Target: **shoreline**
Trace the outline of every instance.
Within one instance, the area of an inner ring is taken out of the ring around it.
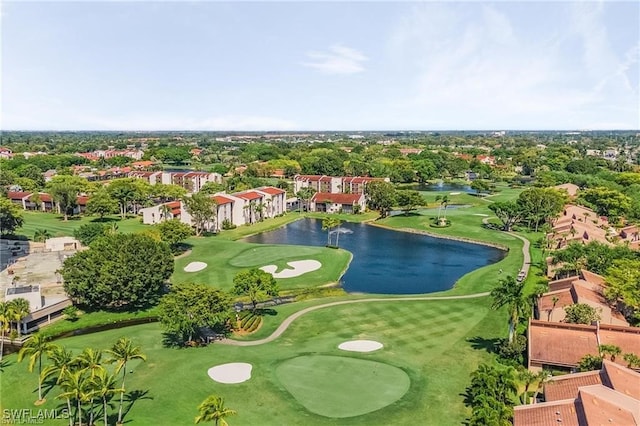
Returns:
[[[498,249],[509,253],[509,248],[501,244],[461,237],[442,234],[435,233],[427,231],[410,228],[396,228],[386,225],[378,223],[367,222],[368,225],[376,226],[382,228],[394,231],[400,232],[404,232],[428,236],[436,238],[439,238],[457,241],[475,244],[486,246]]]

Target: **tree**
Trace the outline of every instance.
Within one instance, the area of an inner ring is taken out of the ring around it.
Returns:
[[[518,371],[518,380],[524,384],[524,388],[523,392],[520,396],[522,404],[528,404],[528,397],[529,389],[534,382],[538,380],[538,375],[532,372],[525,368]]]
[[[72,215],[77,204],[77,197],[87,186],[87,181],[77,176],[73,176],[57,175],[47,184],[46,189],[53,199],[58,205],[64,217],[64,221],[67,221],[70,214]]]
[[[46,229],[36,229],[34,233],[33,241],[36,242],[44,242],[48,239],[52,237],[51,233]]]
[[[237,295],[244,295],[250,298],[254,311],[256,308],[257,302],[270,296],[275,297],[278,295],[278,287],[275,279],[272,275],[257,268],[252,268],[252,269],[241,271],[233,278],[233,282],[234,286],[231,292]]]
[[[64,289],[75,304],[83,304],[103,309],[130,308],[142,307],[157,300],[163,289],[167,280],[173,272],[173,257],[169,248],[165,243],[154,241],[151,237],[140,234],[114,234],[101,237],[93,241],[89,250],[81,251],[66,259],[61,270],[64,281]]]
[[[578,363],[577,368],[579,372],[584,372],[596,370],[600,370],[602,367],[602,363],[603,359],[602,356],[587,354],[580,359]]]
[[[406,190],[398,190],[396,193],[396,202],[402,211],[404,215],[408,215],[409,212],[415,210],[420,206],[424,205],[424,200],[422,196],[418,191]]]
[[[627,307],[633,311],[640,310],[640,260],[619,259],[614,261],[612,266],[607,269],[605,278],[606,284],[604,291],[605,297],[612,302],[621,302]]]
[[[491,188],[490,182],[486,180],[482,179],[476,179],[471,182],[470,187],[475,190],[477,195],[479,196],[481,192],[489,192]]]
[[[199,414],[195,419],[196,424],[203,422],[213,421],[216,426],[229,426],[225,419],[226,417],[237,414],[235,413],[237,412],[224,406],[224,401],[221,397],[214,395],[210,395],[198,406]]]
[[[312,198],[316,191],[313,188],[309,187],[303,187],[298,191],[296,195],[300,201],[301,200],[304,200],[306,204],[306,209],[308,212],[309,208],[310,201]],[[299,211],[301,212],[302,210],[302,202],[301,204],[299,200]]]
[[[331,234],[333,229],[341,224],[341,222],[339,219],[332,217],[327,217],[322,220],[322,230],[328,231],[327,232],[327,246],[331,246]]]
[[[169,245],[173,252],[175,253],[179,250],[181,243],[193,234],[192,228],[178,219],[174,219],[170,220],[166,220],[154,226],[159,231],[161,240]]]
[[[632,353],[625,353],[624,355],[623,353],[623,358],[627,363],[627,367],[630,368],[639,368],[640,366],[640,356],[638,356]]]
[[[5,198],[0,198],[0,234],[11,234],[18,228],[22,226],[24,221],[22,215],[21,209],[11,201]]]
[[[533,187],[523,191],[519,196],[517,202],[522,211],[523,216],[529,223],[529,227],[534,226],[535,232],[538,232],[538,227],[549,218],[554,218],[561,212],[568,201],[568,197],[566,193],[557,190],[553,188],[537,188]]]
[[[207,224],[211,222],[215,223],[216,213],[216,208],[217,204],[215,200],[208,195],[199,193],[195,193],[189,197],[184,197],[183,202],[186,210],[192,218],[194,224],[196,236],[200,236],[207,227]]]
[[[18,336],[22,335],[21,334],[22,328],[22,320],[30,314],[30,309],[29,300],[22,298],[18,298],[10,301],[9,304],[8,309],[13,321],[15,321],[17,325]]]
[[[443,205],[445,208],[445,216],[444,220],[446,224],[446,207],[449,203],[449,199],[448,195],[437,195],[435,199],[436,202],[439,202],[438,217],[437,219],[440,224],[440,218],[441,212]]]
[[[92,388],[91,395],[97,397],[102,401],[103,407],[103,414],[104,426],[108,426],[107,419],[107,405],[110,398],[117,393],[125,392],[123,388],[118,388],[116,382],[117,380],[115,375],[111,375],[104,369],[97,373],[94,377],[91,378],[91,386]]]
[[[195,336],[199,335],[201,328],[206,327],[214,329],[219,328],[224,325],[230,314],[231,301],[226,294],[219,290],[203,284],[181,284],[173,287],[171,292],[162,298],[159,305],[159,320],[169,333],[176,337],[183,343],[193,341]]]
[[[86,213],[90,215],[98,215],[101,221],[103,220],[104,216],[117,212],[118,208],[118,201],[112,197],[106,189],[101,189],[92,195],[87,202]]]
[[[72,371],[76,365],[76,360],[74,357],[72,352],[63,347],[53,344],[52,343],[47,353],[48,360],[53,363],[43,368],[42,375],[43,380],[52,376],[56,376],[56,384],[60,384],[66,375]]]
[[[31,336],[23,345],[18,354],[18,361],[21,362],[27,355],[29,358],[28,371],[32,372],[37,362],[38,365],[38,401],[36,401],[38,405],[44,402],[42,395],[42,357],[48,353],[52,349],[52,345],[47,337],[37,333]]]
[[[503,225],[503,230],[509,232],[514,225],[520,222],[524,213],[520,206],[515,201],[505,201],[503,202],[496,202],[492,203],[487,207],[496,215]]]
[[[11,312],[9,302],[0,301],[0,365],[2,365],[2,361],[4,353],[4,341],[5,333],[10,330]]]
[[[369,205],[374,210],[379,211],[382,218],[386,217],[391,209],[396,204],[396,191],[394,187],[391,183],[383,181],[372,181],[365,187]]]
[[[503,369],[492,365],[482,364],[471,375],[471,383],[467,388],[468,401],[472,408],[472,415],[469,424],[478,426],[483,425],[493,425],[506,426],[511,424],[512,410],[517,389],[513,369],[511,368]]]
[[[631,209],[631,198],[616,190],[603,187],[596,187],[588,189],[582,193],[581,198],[594,208],[598,214],[609,217],[611,219],[615,219],[626,214]]]
[[[88,223],[82,225],[74,230],[74,237],[84,245],[88,246],[96,239],[105,235],[107,230],[107,226],[103,224],[99,223]]]
[[[491,292],[491,296],[493,299],[492,309],[496,310],[507,305],[509,316],[509,343],[513,342],[515,332],[515,328],[521,318],[528,313],[529,307],[529,299],[523,293],[524,285],[524,281],[518,282],[512,276],[507,276],[505,279],[501,279],[498,284]]]
[[[612,362],[614,362],[616,357],[622,353],[622,351],[620,347],[615,345],[607,344],[602,344],[600,345],[599,346],[599,351],[602,357],[606,356],[604,355],[609,355]]]
[[[600,319],[600,316],[596,310],[596,309],[589,305],[584,303],[577,303],[565,307],[564,309],[566,314],[565,318],[565,322],[570,323],[581,324],[585,324],[589,325],[594,322]]]
[[[140,347],[134,346],[130,339],[122,337],[113,345],[111,349],[106,351],[110,357],[109,362],[116,364],[115,374],[117,375],[122,370],[122,384],[120,389],[120,398],[117,424],[122,425],[122,413],[123,399],[125,390],[126,368],[128,362],[138,359],[146,362],[146,356],[141,351]]]
[[[78,419],[78,424],[82,426],[82,404],[88,400],[89,391],[88,386],[88,379],[83,370],[79,370],[66,373],[60,385],[63,391],[64,392],[57,397],[67,399],[67,404],[69,408],[70,424],[74,424],[71,417],[70,402],[72,399],[76,401],[76,415]]]
[[[136,193],[137,187],[135,178],[128,178],[124,179],[116,179],[110,182],[109,186],[107,188],[107,193],[119,203],[121,218],[124,219],[128,210],[130,204],[136,197]]]

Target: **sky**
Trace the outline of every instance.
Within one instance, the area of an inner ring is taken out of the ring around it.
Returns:
[[[179,130],[250,131],[273,130],[583,130],[640,129],[640,1],[386,2],[333,1],[243,2],[197,1],[188,2],[112,1],[37,2],[2,0],[0,12],[1,49],[0,130]]]

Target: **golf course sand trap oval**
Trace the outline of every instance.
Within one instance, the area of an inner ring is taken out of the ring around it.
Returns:
[[[188,264],[188,265],[184,267],[184,271],[187,272],[196,272],[205,269],[207,266],[207,264],[203,262],[192,262]]]
[[[267,265],[260,268],[262,270],[266,272],[271,274],[275,278],[290,278],[299,276],[305,273],[314,271],[321,268],[322,264],[318,261],[314,260],[302,260],[300,261],[291,261],[286,264],[292,268],[283,269],[281,272],[276,272],[278,268],[276,265]]]
[[[227,384],[232,384],[245,382],[251,378],[252,365],[247,363],[228,363],[213,367],[208,370],[208,374],[210,378],[217,382]]]
[[[338,348],[345,351],[360,352],[370,352],[378,350],[383,348],[383,344],[379,342],[370,340],[354,340],[341,343]]]

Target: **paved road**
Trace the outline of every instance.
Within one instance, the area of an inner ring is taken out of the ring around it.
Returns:
[[[338,301],[310,307],[301,310],[287,317],[271,335],[263,339],[251,341],[240,341],[229,339],[224,339],[215,343],[239,346],[254,346],[264,344],[273,341],[282,335],[291,324],[296,319],[308,313],[313,311],[330,307],[348,304],[378,302],[415,301],[449,300],[462,299],[468,299],[484,297],[489,295],[489,292],[484,292],[469,295],[436,297],[430,296],[423,296],[396,298],[372,298],[353,300]]]
[[[250,341],[241,341],[229,339],[224,339],[218,342],[227,345],[240,346],[256,346],[271,342],[281,336],[291,324],[298,318],[308,313],[313,311],[330,307],[348,304],[378,302],[411,301],[423,301],[444,300],[467,299],[478,298],[488,296],[490,292],[484,292],[469,295],[436,297],[430,296],[423,296],[399,298],[372,298],[353,300],[338,301],[306,308],[299,311],[287,317],[271,335],[262,339]],[[531,261],[529,252],[530,244],[527,239],[509,231],[509,234],[523,241],[523,245],[522,249],[523,255],[523,264],[521,270],[525,271],[525,277],[529,270]],[[482,221],[487,225],[489,217],[485,217]]]

